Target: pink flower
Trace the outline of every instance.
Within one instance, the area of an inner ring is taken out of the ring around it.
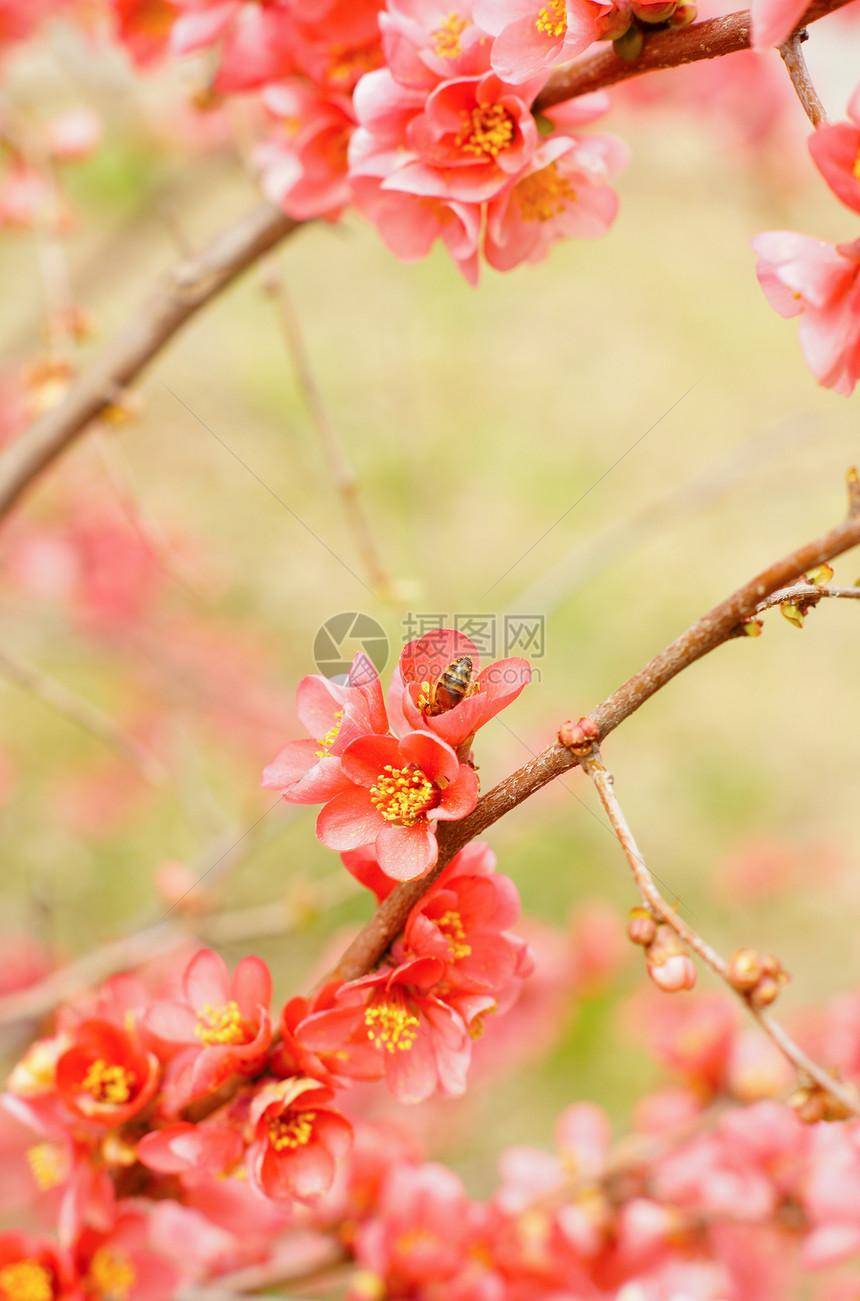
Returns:
[[[153,1251],[149,1242],[149,1227],[147,1218],[139,1210],[122,1210],[108,1231],[98,1231],[88,1226],[82,1230],[74,1246],[74,1258],[82,1284],[83,1295],[89,1299],[107,1301],[162,1301],[174,1295],[181,1278],[178,1270],[160,1255]]]
[[[253,1074],[262,1067],[271,1041],[269,1006],[271,998],[271,976],[264,962],[253,956],[240,960],[231,980],[224,960],[212,950],[202,950],[192,959],[183,976],[181,997],[173,1001],[163,1000],[153,1003],[146,1014],[144,1024],[151,1033],[167,1044],[186,1045],[171,1061],[168,1074],[168,1092],[177,1107],[192,1099],[213,1091],[234,1073]]]
[[[832,191],[841,201],[856,212],[860,212],[860,86],[849,101],[848,114],[853,123],[840,123],[820,126],[809,138],[808,145],[813,160]]]
[[[301,1039],[301,1028],[310,1016],[335,1008],[342,981],[329,981],[315,993],[311,1001],[299,996],[289,1000],[283,1009],[279,1023],[280,1039],[272,1051],[270,1062],[272,1072],[283,1078],[300,1075],[310,1077],[331,1087],[341,1084],[347,1061],[349,1078],[370,1080],[379,1079],[380,1073],[378,1054],[368,1041],[350,1043],[348,1050],[340,1046],[331,1053],[323,1049],[318,1052],[312,1051]],[[394,883],[386,878],[392,888]]]
[[[191,1171],[205,1171],[215,1175],[221,1175],[233,1169],[242,1157],[245,1146],[239,1133],[230,1125],[214,1121],[198,1124],[182,1122],[145,1134],[137,1145],[137,1159],[151,1169],[166,1173],[183,1173]]]
[[[56,1090],[66,1106],[78,1116],[96,1125],[111,1128],[122,1124],[141,1111],[154,1096],[159,1085],[160,1071],[158,1059],[153,1053],[143,1051],[129,1035],[106,1020],[87,1020],[76,1028],[71,1046],[56,1060]]]
[[[387,247],[402,261],[410,264],[427,256],[437,239],[443,242],[456,265],[470,285],[477,286],[479,274],[478,243],[481,225],[481,215],[479,206],[384,189],[381,182],[369,177],[355,177],[352,182],[353,199],[356,209],[376,226]]]
[[[401,881],[424,875],[436,862],[438,851],[434,825],[437,820],[461,820],[476,806],[479,780],[473,768],[460,762],[451,746],[427,732],[411,732],[401,739],[370,735],[358,738],[347,747],[341,759],[343,774],[351,781],[351,787],[336,795],[322,808],[317,821],[317,835],[325,846],[342,851],[373,844],[381,867],[387,874]]]
[[[553,243],[562,238],[597,238],[605,234],[615,219],[619,199],[607,181],[626,164],[629,155],[626,145],[615,137],[597,135],[574,138],[554,134],[540,146],[523,173],[489,204],[484,252],[488,262],[498,270],[508,270],[524,261],[535,262],[542,260]]]
[[[518,697],[530,678],[530,666],[525,659],[516,657],[498,661],[481,670],[477,649],[470,639],[455,630],[439,628],[405,645],[393,677],[389,700],[391,712],[397,722],[401,717],[408,727],[430,730],[457,750],[463,749],[477,730]],[[449,667],[464,657],[471,659],[470,684],[464,697],[452,705],[437,689],[440,679]],[[447,706],[438,713],[431,712],[441,704]]]
[[[491,40],[471,19],[471,0],[464,0],[452,5],[452,0],[388,0],[387,9],[380,13],[379,22],[386,65],[395,79],[404,86],[429,90],[442,81],[489,72]]]
[[[857,282],[860,265],[860,241],[838,245],[793,232],[778,231],[759,234],[750,242],[759,257],[757,272],[759,281],[772,307],[784,317],[802,314],[799,331],[801,345],[806,361],[819,383],[843,395],[851,394],[860,374],[860,287]]]
[[[135,63],[143,67],[162,55],[166,48],[171,28],[178,14],[177,6],[169,0],[111,0],[118,38],[126,47]]]
[[[311,1015],[296,1028],[296,1036],[304,1047],[321,1055],[328,1054],[332,1064],[340,1058],[344,1075],[351,1075],[352,1054],[370,1045],[377,1054],[377,1076],[385,1075],[389,1088],[401,1102],[421,1102],[438,1089],[452,1097],[464,1093],[472,1041],[463,1016],[432,993],[445,968],[436,958],[418,958],[341,985],[329,1009]]]
[[[264,87],[261,97],[269,113],[280,122],[280,132],[259,145],[254,153],[255,162],[262,168],[262,188],[268,198],[297,220],[306,220],[321,216],[336,218],[350,202],[352,195],[347,176],[347,150],[355,122],[348,97],[338,94],[325,94],[305,82],[295,79]]]
[[[350,92],[364,75],[380,67],[383,61],[378,20],[382,0],[292,0],[296,21],[292,49],[299,68],[317,84],[330,91]]]
[[[443,82],[429,95],[422,111],[409,122],[406,131],[407,145],[414,155],[384,181],[383,187],[424,196],[474,203],[489,199],[499,192],[510,177],[519,173],[533,156],[540,139],[529,107],[541,84],[533,81],[516,88],[506,85],[492,72],[483,76],[462,78]]]
[[[172,0],[180,12],[171,29],[169,39],[171,52],[180,56],[216,44],[220,49],[219,66],[214,88],[223,93],[233,93],[254,88],[268,81],[278,80],[294,71],[290,45],[294,35],[294,20],[288,0],[268,0],[264,5],[252,0]]]
[[[250,1118],[255,1127],[253,1140],[248,1152],[248,1169],[257,1186],[268,1196],[276,1200],[300,1199],[312,1201],[328,1191],[340,1164],[348,1154],[352,1138],[352,1128],[344,1116],[324,1105],[333,1098],[333,1092],[312,1079],[294,1078],[262,1085],[251,1104]]]
[[[66,1255],[51,1242],[12,1230],[0,1233],[0,1293],[5,1301],[16,1301],[20,1298],[36,1298],[40,1301],[72,1301],[79,1294],[73,1287],[73,1273]]]
[[[380,681],[364,655],[358,653],[350,671],[350,679],[344,686],[319,675],[308,676],[299,683],[296,696],[296,709],[301,722],[314,740],[289,742],[264,770],[262,784],[263,788],[277,790],[290,802],[311,803],[324,802],[339,792],[350,788],[352,782],[342,773],[340,757],[351,742],[368,733],[388,733],[388,724]]]
[[[597,0],[474,0],[475,21],[487,32],[496,37],[492,50],[492,66],[497,75],[515,84],[549,71],[554,65],[568,61],[587,48],[598,36],[597,19],[610,11],[613,5]]]

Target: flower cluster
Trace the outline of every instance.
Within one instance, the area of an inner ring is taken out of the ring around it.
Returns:
[[[771,306],[783,317],[801,316],[799,331],[804,358],[820,384],[844,395],[851,394],[860,375],[860,238],[836,245],[809,235],[787,231],[771,231],[756,236],[751,243],[758,257],[758,278]],[[819,126],[808,142],[813,161],[837,199],[857,213],[860,209],[860,86],[847,105],[850,122]]]

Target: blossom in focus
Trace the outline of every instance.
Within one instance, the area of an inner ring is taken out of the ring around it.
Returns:
[[[368,733],[387,734],[388,725],[381,685],[375,672],[369,669],[366,657],[359,653],[352,665],[347,683],[342,685],[319,675],[311,675],[300,681],[296,695],[296,710],[300,721],[313,740],[288,742],[263,772],[263,788],[279,791],[289,802],[304,803],[324,802],[339,792],[350,788],[351,782],[342,772],[340,757],[351,742]]]
[[[293,1078],[282,1081],[263,1083],[251,1103],[250,1119],[254,1127],[254,1136],[247,1157],[249,1173],[259,1188],[273,1200],[313,1200],[328,1192],[339,1166],[349,1151],[352,1139],[352,1127],[341,1114],[326,1105],[333,1096],[332,1090],[309,1078]]]
[[[378,15],[385,63],[397,82],[406,87],[430,90],[441,81],[489,72],[492,41],[472,20],[472,0],[461,0],[453,5],[451,0],[388,0],[386,8]]]
[[[340,759],[343,773],[351,787],[335,795],[322,809],[317,820],[317,835],[325,846],[341,851],[373,844],[381,869],[398,880],[411,880],[428,872],[438,857],[435,822],[463,818],[476,806],[479,780],[473,768],[460,762],[452,747],[428,732],[411,732],[401,739],[370,734],[350,743]]]
[[[254,161],[262,170],[261,184],[264,194],[297,221],[323,216],[335,220],[351,201],[352,193],[347,176],[347,151],[355,120],[348,96],[321,90],[296,78],[266,86],[261,93],[262,102],[277,124],[277,131],[254,150]]]
[[[175,1000],[156,1000],[145,1013],[144,1025],[151,1034],[166,1045],[180,1047],[169,1063],[167,1091],[175,1107],[214,1090],[234,1073],[252,1074],[262,1067],[271,1039],[269,1008],[272,989],[271,976],[265,963],[254,955],[239,961],[231,979],[224,960],[212,950],[202,950],[193,957],[183,976],[181,992]]]
[[[758,257],[757,276],[771,306],[783,317],[800,315],[799,336],[805,359],[820,384],[846,396],[852,393],[860,373],[860,286],[857,279],[860,266],[860,241],[837,245],[795,232],[773,231],[757,235],[751,242]]]
[[[477,648],[471,640],[455,630],[438,628],[407,644],[403,650],[393,677],[389,698],[390,711],[394,719],[402,718],[408,727],[430,730],[456,749],[463,747],[476,731],[517,698],[530,679],[530,667],[527,660],[517,657],[500,660],[482,669]],[[440,679],[449,665],[467,655],[472,663],[471,683],[466,695],[450,708],[436,714],[432,712],[431,698]]]
[[[402,1102],[421,1102],[438,1089],[449,1096],[459,1096],[464,1092],[472,1042],[464,1016],[433,993],[442,975],[443,965],[435,958],[417,958],[342,985],[333,998],[331,1008],[310,1015],[294,1031],[302,1046],[334,1062],[339,1052],[344,1073],[350,1075],[350,1059],[353,1046],[363,1053],[369,1044],[377,1055],[377,1077],[384,1075],[391,1091]]]
[[[570,60],[587,48],[600,35],[597,20],[612,9],[612,4],[597,0],[474,0],[475,21],[486,31],[495,37],[491,57],[493,70],[505,80],[515,84],[549,71],[553,66]]]

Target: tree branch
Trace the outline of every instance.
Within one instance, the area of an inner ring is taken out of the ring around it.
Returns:
[[[36,421],[0,454],[0,520],[11,510],[31,484],[74,439],[118,397],[191,317],[220,293],[257,260],[298,229],[300,224],[269,204],[263,204],[216,236],[196,257],[182,262],[169,273],[165,284],[145,302],[98,360],[76,380],[61,403]]]
[[[732,983],[730,964],[693,930],[662,897],[640,852],[613,789],[613,779],[596,750],[582,760],[582,767],[594,784],[606,813],[631,869],[644,903],[655,916],[664,923],[720,977],[752,1013],[759,1024],[797,1071],[801,1071],[851,1115],[860,1115],[860,1100],[854,1090],[829,1074],[801,1049],[782,1026]]]
[[[750,48],[750,11],[741,11],[674,30],[661,31],[646,36],[643,51],[636,61],[627,62],[618,57],[611,47],[583,58],[553,73],[544,89],[535,101],[534,110],[538,112],[568,99],[592,92],[647,73],[726,55]],[[851,0],[815,0],[803,16],[798,30],[840,8]]]
[[[676,675],[736,635],[740,625],[753,617],[761,601],[817,566],[860,544],[860,477],[853,467],[847,477],[849,508],[845,521],[765,569],[698,620],[591,712],[599,743]],[[349,947],[336,966],[333,976],[345,980],[356,979],[376,965],[404,924],[412,908],[462,847],[546,784],[581,762],[581,757],[560,743],[548,747],[482,797],[471,815],[438,828],[439,857],[436,865],[427,876],[397,885]]]
[[[806,32],[793,34],[778,50],[788,72],[799,101],[814,128],[828,123],[829,119],[812,81],[802,51],[802,42],[806,37]]]

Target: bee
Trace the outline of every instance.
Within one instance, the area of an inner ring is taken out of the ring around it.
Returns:
[[[451,710],[464,699],[479,689],[477,684],[472,681],[473,662],[470,656],[462,656],[447,666],[434,686],[427,686],[427,701],[424,711],[427,715],[435,716]]]

